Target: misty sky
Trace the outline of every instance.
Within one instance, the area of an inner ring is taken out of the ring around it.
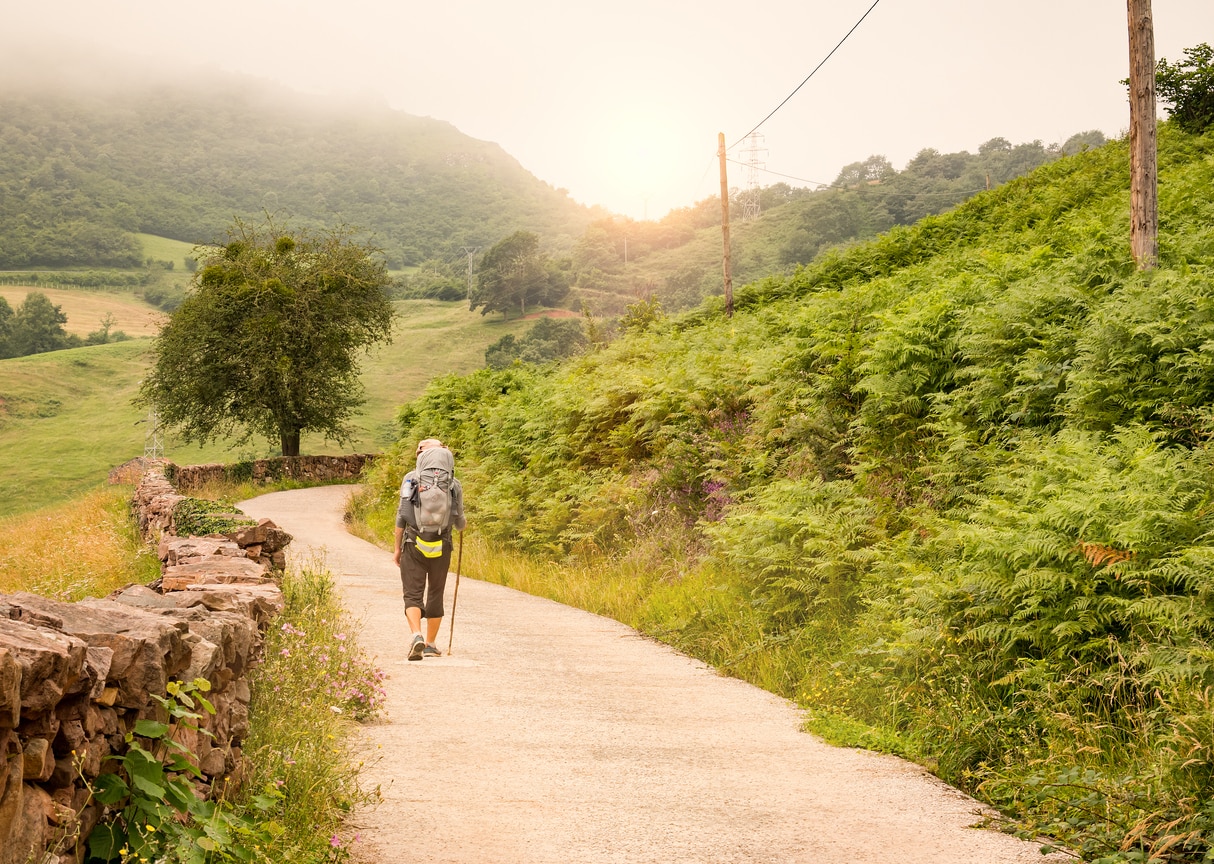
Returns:
[[[718,131],[733,145],[789,95],[872,4],[872,0],[617,0],[610,3],[468,0],[342,0],[212,0],[204,5],[146,0],[43,0],[37,3],[5,0],[5,36],[28,46],[44,43],[125,52],[166,64],[187,64],[252,74],[307,91],[335,91],[382,101],[399,110],[449,121],[468,135],[498,143],[528,170],[582,202],[649,219],[717,192],[719,185],[715,154]],[[971,150],[992,137],[1053,143],[1090,128],[1116,137],[1129,125],[1123,78],[1128,74],[1126,0],[882,0],[841,49],[761,130],[766,168],[797,180],[765,173],[759,182],[830,183],[844,164],[882,153],[899,169],[920,149]],[[1214,41],[1214,0],[1153,0],[1157,56],[1175,61],[1187,46]],[[731,185],[744,185],[743,169],[731,164]]]

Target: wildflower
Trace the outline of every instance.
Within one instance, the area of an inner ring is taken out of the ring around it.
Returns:
[[[290,657],[290,651],[288,648],[284,648],[280,651],[280,655],[284,657]]]
[[[335,848],[339,848],[342,844],[340,839],[337,834],[333,834],[330,840],[331,847]]]

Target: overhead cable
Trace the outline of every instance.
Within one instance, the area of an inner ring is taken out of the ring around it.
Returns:
[[[871,6],[841,40],[795,89],[764,118],[730,147],[731,150],[756,131],[782,108],[816,73],[846,41],[875,8],[881,0],[874,0]]]

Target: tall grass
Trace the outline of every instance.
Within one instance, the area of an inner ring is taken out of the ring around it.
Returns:
[[[159,576],[160,566],[154,550],[143,544],[131,519],[129,504],[132,491],[130,486],[113,486],[96,490],[63,505],[20,516],[0,520],[0,593],[27,591],[60,600],[72,601],[91,596],[102,596],[133,582],[145,583]]]
[[[269,788],[282,796],[282,811],[276,817],[285,830],[267,852],[267,860],[310,863],[343,860],[358,840],[343,825],[353,808],[375,802],[379,790],[363,791],[358,784],[359,761],[350,737],[356,722],[373,717],[383,701],[382,674],[367,662],[357,646],[357,629],[339,602],[330,574],[315,564],[288,571],[282,584],[287,607],[268,632],[264,662],[255,669],[252,681],[251,734],[244,744],[254,766],[246,789],[249,795]]]

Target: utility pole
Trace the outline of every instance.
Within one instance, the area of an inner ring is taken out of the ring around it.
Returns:
[[[474,275],[474,267],[473,260],[480,247],[474,247],[462,246],[461,248],[467,257],[467,294],[466,299],[470,299],[472,294]]]
[[[1158,209],[1155,68],[1152,10],[1150,0],[1127,0],[1129,32],[1130,146],[1131,168],[1131,239],[1132,253],[1139,270],[1154,269],[1158,259]]]
[[[720,190],[722,208],[723,256],[724,293],[726,305],[726,317],[732,317],[733,304],[729,210],[729,194],[727,176],[727,158],[724,132],[718,136],[718,151],[720,166]]]

